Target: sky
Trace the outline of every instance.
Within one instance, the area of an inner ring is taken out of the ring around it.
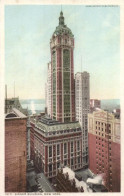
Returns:
[[[5,82],[7,85],[8,92],[8,97],[14,97],[14,81],[15,83],[15,96],[19,96],[20,99],[41,99],[45,98],[45,83],[47,80],[47,64],[50,60],[50,39],[59,21],[58,20],[61,9],[61,5],[7,5],[5,8]],[[65,24],[71,29],[75,39],[74,58],[74,73],[86,71],[90,73],[90,98],[101,99],[120,99],[120,7],[90,7],[82,5],[62,5],[63,14],[65,18]]]

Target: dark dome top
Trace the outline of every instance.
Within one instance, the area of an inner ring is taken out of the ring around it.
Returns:
[[[63,13],[61,10],[59,20],[59,24],[56,28],[56,29],[53,34],[54,35],[58,35],[67,34],[72,37],[75,36],[71,33],[73,32],[64,24],[64,20]]]
[[[16,117],[18,116],[14,113],[10,113],[6,115],[6,118],[11,118]]]

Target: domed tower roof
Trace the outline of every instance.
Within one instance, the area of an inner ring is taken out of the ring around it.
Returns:
[[[64,18],[63,13],[61,10],[59,20],[59,24],[56,28],[56,29],[53,34],[54,35],[59,35],[66,34],[72,37],[74,37],[74,35],[73,35],[71,30],[64,24]]]

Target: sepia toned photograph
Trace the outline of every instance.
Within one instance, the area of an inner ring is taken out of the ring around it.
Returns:
[[[5,125],[4,135],[5,139],[5,174],[4,179],[5,189],[5,193],[29,193],[33,192],[37,194],[50,193],[82,193],[121,192],[121,121],[120,92],[120,5],[83,5],[63,4],[57,5],[53,4],[41,5],[4,5],[5,67],[5,103],[4,107]]]

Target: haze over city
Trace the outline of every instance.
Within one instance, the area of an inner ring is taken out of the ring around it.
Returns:
[[[47,64],[50,60],[50,40],[58,22],[58,17],[62,7],[58,5],[41,5],[37,6],[33,5],[24,5],[18,6],[6,6],[5,11],[5,82],[8,87],[8,97],[14,97],[14,80],[15,82],[15,96],[19,96],[20,99],[24,99],[37,98],[35,99],[45,98],[45,83],[47,79]],[[107,99],[115,99],[120,98],[119,93],[120,89],[119,88],[120,84],[119,80],[120,76],[120,36],[120,21],[119,16],[120,14],[119,7],[89,7],[77,5],[63,5],[62,8],[65,19],[65,23],[73,32],[75,39],[74,62],[74,72],[87,71],[90,73],[90,98]]]

